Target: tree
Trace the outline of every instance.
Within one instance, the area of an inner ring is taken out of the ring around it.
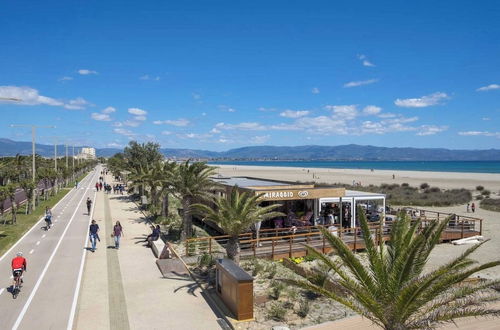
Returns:
[[[0,217],[3,217],[4,215],[4,204],[5,202],[8,198],[8,191],[6,186],[1,186],[0,184]],[[4,225],[6,220],[4,218]]]
[[[199,203],[191,205],[196,213],[203,217],[203,221],[211,221],[217,224],[226,234],[230,236],[226,245],[226,249],[227,257],[239,264],[240,256],[240,252],[239,235],[249,230],[252,224],[275,217],[284,216],[282,212],[274,212],[272,211],[281,205],[274,204],[263,207],[259,206],[260,202],[259,199],[264,194],[252,195],[247,192],[239,193],[237,185],[232,188],[230,198],[222,197],[213,198],[214,207]]]
[[[10,184],[6,186],[6,190],[7,198],[10,202],[11,206],[12,222],[12,224],[16,224],[17,222],[17,204],[15,200],[16,188],[15,184]],[[5,225],[5,220],[4,223]]]
[[[195,199],[210,199],[212,192],[218,189],[218,185],[209,177],[215,173],[215,168],[209,166],[204,162],[195,162],[191,163],[189,159],[183,163],[177,166],[174,174],[172,178],[172,184],[174,195],[180,199],[183,207],[183,225],[182,240],[192,237],[192,219],[190,211],[190,206]]]
[[[159,149],[160,145],[156,143],[149,142],[140,144],[135,141],[130,141],[128,146],[124,148],[123,156],[126,162],[126,166],[131,172],[133,168],[137,170],[140,168],[146,169],[149,166],[163,160],[164,158]]]
[[[393,225],[389,241],[385,246],[380,233],[378,247],[370,233],[366,219],[360,211],[361,216],[360,220],[363,236],[366,246],[366,262],[362,262],[361,257],[354,254],[340,238],[331,234],[327,230],[321,229],[322,233],[339,256],[340,263],[320,253],[311,246],[307,246],[308,252],[314,256],[339,278],[337,282],[346,293],[341,294],[307,281],[288,280],[293,284],[321,294],[342,304],[385,329],[433,329],[440,323],[451,322],[457,318],[472,316],[500,316],[500,310],[487,309],[486,303],[499,297],[490,288],[499,281],[480,283],[463,283],[466,279],[479,271],[500,265],[500,260],[476,266],[469,258],[470,254],[477,250],[484,242],[471,247],[456,259],[430,272],[423,271],[431,252],[438,242],[451,217],[443,221],[435,221],[421,230],[422,220],[412,221],[402,213]]]
[[[26,196],[27,202],[26,200],[27,206],[27,214],[31,212],[33,208],[32,204],[34,191],[36,186],[35,185],[31,180],[24,180],[19,183],[21,187],[24,191]]]

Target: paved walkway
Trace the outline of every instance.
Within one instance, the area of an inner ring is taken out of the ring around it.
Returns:
[[[204,298],[201,291],[190,278],[163,278],[155,263],[155,258],[149,248],[144,247],[141,242],[150,231],[149,226],[144,221],[135,204],[129,201],[125,195],[121,196],[99,192],[96,198],[94,218],[99,225],[101,241],[95,253],[89,251],[86,260],[77,313],[76,329],[220,329],[216,315]],[[121,222],[124,232],[119,250],[114,250],[114,242],[110,235],[112,226],[117,220]],[[111,182],[111,177],[107,176],[107,182]]]

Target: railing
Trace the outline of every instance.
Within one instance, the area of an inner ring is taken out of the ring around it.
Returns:
[[[259,238],[254,237],[254,233],[250,232],[239,235],[242,256],[263,256],[273,258],[302,255],[306,253],[304,244],[310,244],[324,253],[329,252],[331,248],[319,230],[320,227],[327,227],[340,238],[354,251],[365,249],[361,227],[341,228],[337,225],[331,226],[320,225],[316,226],[295,227],[295,232],[290,228],[283,228],[263,229],[259,231]],[[441,237],[442,241],[452,240],[482,234],[482,219],[455,215],[443,232]],[[205,253],[225,253],[225,246],[229,238],[227,235],[186,239],[185,252],[187,256],[199,255]],[[443,220],[453,214],[423,210],[417,210],[422,212],[415,215],[415,219],[421,219],[420,230],[437,220]],[[385,221],[384,225],[376,224],[369,225],[370,233],[378,245],[380,239],[388,240],[393,225],[393,221]]]

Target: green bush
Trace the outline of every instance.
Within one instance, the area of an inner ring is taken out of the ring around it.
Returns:
[[[271,284],[271,296],[276,300],[278,300],[280,298],[281,294],[285,288],[285,284],[283,282],[279,281],[273,281]]]
[[[270,263],[265,267],[265,271],[267,274],[268,279],[273,279],[275,276],[277,272],[277,265],[274,263]]]
[[[252,267],[253,265],[252,272],[252,276],[256,276],[264,270],[264,264],[263,264],[256,258],[252,260]]]
[[[488,196],[492,193],[488,190],[483,190],[482,192],[481,190],[481,195],[486,196]]]
[[[213,255],[206,253],[205,253],[198,257],[198,266],[201,267],[205,267],[210,268],[214,266],[215,264],[216,259]]]
[[[484,187],[480,185],[478,186],[476,186],[476,190],[479,191],[485,190],[484,189]]]
[[[484,196],[482,195],[478,195],[477,197],[476,195],[476,200],[483,200],[484,198]]]
[[[277,321],[283,321],[285,320],[286,310],[280,303],[276,302],[275,302],[273,303],[272,303],[267,313],[268,319],[271,319]]]
[[[485,198],[480,204],[480,207],[487,210],[498,212],[500,212],[500,199]]]
[[[297,313],[298,316],[302,318],[305,318],[308,314],[310,310],[310,305],[308,300],[304,299],[302,299],[299,303],[299,307]]]
[[[420,185],[420,189],[424,190],[428,188],[429,188],[429,185],[427,183],[423,183]]]

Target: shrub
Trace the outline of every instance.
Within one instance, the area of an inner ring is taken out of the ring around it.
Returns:
[[[409,184],[407,183],[403,183],[402,182],[401,187],[409,187]]]
[[[304,261],[308,262],[316,260],[316,257],[310,254],[309,254],[304,257]]]
[[[480,185],[478,186],[476,186],[476,190],[479,191],[485,190],[484,189],[484,187]]]
[[[271,284],[271,296],[276,300],[278,300],[281,295],[281,294],[285,288],[285,284],[283,282],[279,281],[273,281]]]
[[[267,313],[268,319],[272,319],[276,321],[283,321],[285,320],[286,310],[282,305],[276,302],[272,304],[271,305]]]
[[[273,279],[275,276],[277,272],[277,265],[274,263],[270,263],[267,267],[266,265],[265,271],[267,274],[268,279]]]
[[[487,210],[493,211],[500,212],[500,199],[485,198],[480,204],[480,207]]]
[[[476,200],[483,200],[484,198],[484,196],[482,195],[478,195],[477,197],[476,195]]]
[[[429,188],[429,185],[427,183],[423,183],[420,185],[420,189],[424,190],[428,188]]]
[[[482,192],[481,190],[481,195],[486,196],[488,196],[492,193],[488,190],[483,190]]]
[[[308,314],[310,310],[309,300],[303,299],[299,302],[299,307],[297,313],[298,316],[302,318],[305,318]]]
[[[212,255],[207,253],[203,253],[198,259],[198,266],[201,267],[205,267],[210,268],[215,265],[215,257]]]
[[[254,259],[253,262],[252,276],[256,276],[264,270],[264,266],[258,259]]]

